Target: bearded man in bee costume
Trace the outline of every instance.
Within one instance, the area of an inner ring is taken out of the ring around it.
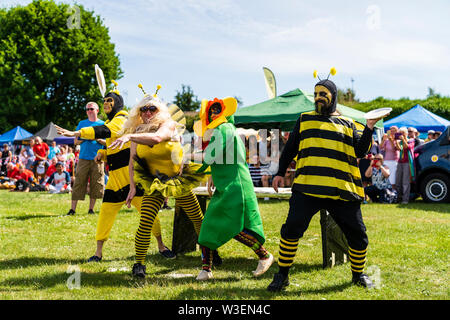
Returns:
[[[349,247],[349,257],[353,278],[352,283],[368,288],[374,286],[363,270],[365,266],[368,240],[360,209],[360,203],[364,198],[364,191],[356,158],[363,158],[370,148],[374,126],[379,119],[373,120],[368,120],[362,135],[359,135],[353,120],[342,116],[336,111],[337,101],[337,86],[327,78],[318,82],[315,86],[314,98],[315,102],[315,111],[302,113],[297,121],[295,126],[280,157],[279,170],[273,181],[273,188],[277,191],[288,167],[292,160],[297,156],[296,170],[292,191],[288,216],[281,228],[281,237],[279,245],[279,257],[278,262],[279,272],[274,275],[274,279],[267,289],[274,292],[284,290],[289,284],[288,275],[290,268],[293,264],[299,241],[307,229],[312,217],[321,209],[327,210],[342,230],[347,240]],[[336,70],[332,67],[331,74],[335,74]],[[314,72],[315,78],[318,72]]]
[[[128,117],[127,111],[123,110],[124,102],[122,97],[117,89],[117,83],[113,79],[114,89],[104,96],[104,110],[108,119],[103,125],[82,128],[78,131],[72,131],[66,130],[57,126],[57,130],[59,134],[70,137],[76,137],[87,140],[102,139],[106,139],[106,149],[100,149],[97,154],[94,160],[98,162],[102,161],[106,161],[109,167],[109,178],[106,186],[97,224],[96,238],[97,244],[97,248],[95,254],[87,260],[90,262],[98,262],[102,260],[103,245],[108,238],[118,212],[126,202],[130,187],[129,167],[130,147],[129,141],[121,150],[110,148],[111,144],[118,138],[118,134],[121,130]],[[153,235],[157,238],[160,252],[164,256],[165,251],[170,251],[171,256],[173,254],[162,242],[160,222],[157,217],[152,230]],[[140,213],[143,191],[139,188],[131,203]],[[99,81],[100,90],[103,92]]]

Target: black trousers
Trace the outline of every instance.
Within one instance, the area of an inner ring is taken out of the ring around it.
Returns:
[[[350,247],[355,250],[365,250],[368,245],[368,239],[360,208],[360,202],[356,202],[318,198],[305,195],[297,191],[293,191],[290,200],[290,206],[288,216],[281,229],[281,236],[285,239],[297,239],[301,238],[308,227],[312,218],[319,210],[323,209],[327,210],[340,228],[344,234]]]

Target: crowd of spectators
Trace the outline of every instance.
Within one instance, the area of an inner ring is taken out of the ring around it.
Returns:
[[[51,147],[38,136],[30,140],[25,144],[4,144],[0,151],[1,156],[0,177],[0,189],[9,189],[12,191],[20,191],[24,192],[37,191],[48,191],[52,193],[61,193],[70,191],[74,173],[78,160],[79,148],[74,149],[68,145],[57,145],[55,141],[51,141]]]
[[[383,136],[380,145],[374,139],[372,148],[367,156],[363,159],[359,159],[359,165],[360,169],[366,196],[365,203],[369,198],[372,202],[391,203],[400,203],[405,204],[410,201],[411,193],[411,182],[413,182],[415,173],[414,160],[417,155],[414,152],[415,147],[436,139],[440,136],[441,132],[436,132],[432,130],[428,131],[428,137],[424,140],[420,139],[420,134],[416,128],[410,126],[409,128],[392,126]]]
[[[11,189],[11,191],[48,191],[54,193],[61,193],[70,192],[73,185],[75,168],[78,164],[80,148],[78,144],[74,149],[68,145],[57,145],[56,141],[51,142],[50,146],[39,137],[30,139],[28,144],[18,145],[12,145],[4,144],[0,154],[0,189]],[[418,131],[412,127],[408,128],[392,126],[383,136],[380,144],[373,140],[371,149],[366,157],[358,160],[366,198],[364,202],[368,201],[388,203],[409,203],[411,190],[410,186],[414,176],[414,148],[422,144],[438,138],[441,133],[430,130],[425,140],[420,139]],[[278,163],[279,157],[289,137],[289,132],[283,132],[280,137],[278,146],[272,147],[273,135],[265,139],[258,136],[241,136],[246,148],[247,160],[251,177],[255,187],[270,187],[273,179],[278,170]],[[295,158],[284,177],[284,187],[291,187],[295,174]]]

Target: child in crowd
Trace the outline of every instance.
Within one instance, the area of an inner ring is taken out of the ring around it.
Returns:
[[[58,162],[56,165],[56,172],[53,173],[50,177],[46,184],[46,190],[50,192],[51,193],[65,193],[70,192],[71,189],[70,184],[71,181],[69,173],[65,171],[62,163]]]

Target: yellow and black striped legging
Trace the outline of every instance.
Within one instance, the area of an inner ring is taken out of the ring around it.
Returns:
[[[352,273],[362,273],[366,262],[368,242],[365,225],[363,221],[359,202],[349,202],[337,200],[324,199],[308,196],[294,190],[290,202],[290,207],[288,216],[281,229],[281,236],[279,246],[279,272],[287,275],[294,261],[298,246],[299,240],[307,229],[312,218],[321,208],[327,210],[345,235],[349,246],[349,257]]]
[[[163,204],[165,198],[159,194],[154,194],[150,195],[144,195],[142,202],[140,223],[135,238],[135,244],[136,262],[143,264],[145,263],[145,259],[150,243],[152,227],[157,215]],[[177,203],[186,213],[192,222],[198,236],[203,218],[203,214],[196,196],[191,192],[190,192],[182,196],[175,198]]]
[[[281,273],[287,274],[288,270],[293,264],[296,253],[298,247],[299,239],[287,239],[281,238],[279,245],[279,258],[278,263]],[[348,251],[350,264],[352,273],[362,273],[364,269],[366,261],[367,249],[363,250],[356,250],[349,247]]]

